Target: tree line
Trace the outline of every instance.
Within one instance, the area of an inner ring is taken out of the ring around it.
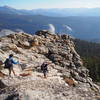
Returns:
[[[100,44],[98,43],[94,43],[82,40],[78,39],[76,39],[74,40],[75,44],[75,47],[77,52],[78,52],[82,59],[84,64],[84,66],[88,68],[90,72],[88,73],[90,73],[90,77],[94,80],[92,81],[100,82]]]

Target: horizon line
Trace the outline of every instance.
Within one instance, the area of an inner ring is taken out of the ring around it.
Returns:
[[[43,9],[91,9],[100,8],[100,7],[74,7],[70,8],[72,7],[60,8],[33,8],[29,9],[21,8],[15,8],[11,6],[7,5],[2,5],[4,6],[0,6],[0,7],[4,7],[9,8],[20,10],[30,10]]]

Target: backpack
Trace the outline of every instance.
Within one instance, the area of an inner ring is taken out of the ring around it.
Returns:
[[[47,69],[48,64],[43,63],[41,66],[41,70],[44,71],[48,71],[48,67]]]
[[[12,61],[9,57],[8,60],[7,58],[4,64],[5,64],[5,67],[3,68],[9,68],[13,66]]]

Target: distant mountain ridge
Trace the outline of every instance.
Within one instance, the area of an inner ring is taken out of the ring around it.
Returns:
[[[43,8],[39,9],[28,10],[22,9],[18,10],[20,9],[15,9],[11,7],[7,6],[3,6],[1,7],[0,8],[0,12],[10,14],[14,14],[25,15],[29,14],[30,15],[41,15],[55,17],[60,17],[75,16],[100,16],[100,8],[64,8],[63,9],[57,8],[41,9]]]
[[[82,12],[86,12],[87,10],[87,8],[82,8],[79,10],[79,8],[74,9],[68,8],[71,9],[69,10],[63,9],[48,9],[42,10],[44,9],[30,10],[19,10],[6,6],[3,7],[0,7],[0,30],[5,29],[10,29],[12,30],[21,29],[28,33],[33,34],[38,30],[44,29],[48,29],[49,28],[48,25],[51,24],[54,26],[55,26],[56,32],[57,33],[65,33],[70,34],[75,37],[80,39],[87,40],[93,40],[99,38],[100,38],[100,27],[99,29],[100,23],[100,19],[99,12],[97,17],[94,13],[94,16],[88,16],[89,14],[85,16],[78,14],[81,16],[74,16],[76,13],[72,13],[78,9],[82,14]],[[68,17],[61,17],[64,14],[58,14],[62,15],[60,16],[57,15],[58,13],[58,11],[68,15],[66,16]],[[73,15],[73,16],[69,16],[70,14],[64,12],[67,11],[74,14]],[[99,11],[100,8],[94,8],[94,10],[97,9],[96,11],[100,12]],[[68,28],[68,26],[71,29],[70,31]],[[88,9],[88,10],[92,10],[93,9]],[[63,11],[61,10],[65,10],[65,11],[62,12]],[[59,16],[57,18],[56,15]],[[45,15],[47,16],[44,16]]]

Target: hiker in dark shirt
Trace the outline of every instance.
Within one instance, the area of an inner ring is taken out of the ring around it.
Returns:
[[[9,71],[9,76],[11,76],[11,70],[16,77],[15,71],[13,69],[13,64],[18,64],[18,62],[16,62],[13,58],[13,54],[11,54],[10,53],[9,58],[6,59],[4,63],[5,64],[4,68],[7,68]]]
[[[43,62],[42,66],[41,64],[41,69],[44,75],[44,78],[47,78],[48,66],[50,63],[48,62]]]

